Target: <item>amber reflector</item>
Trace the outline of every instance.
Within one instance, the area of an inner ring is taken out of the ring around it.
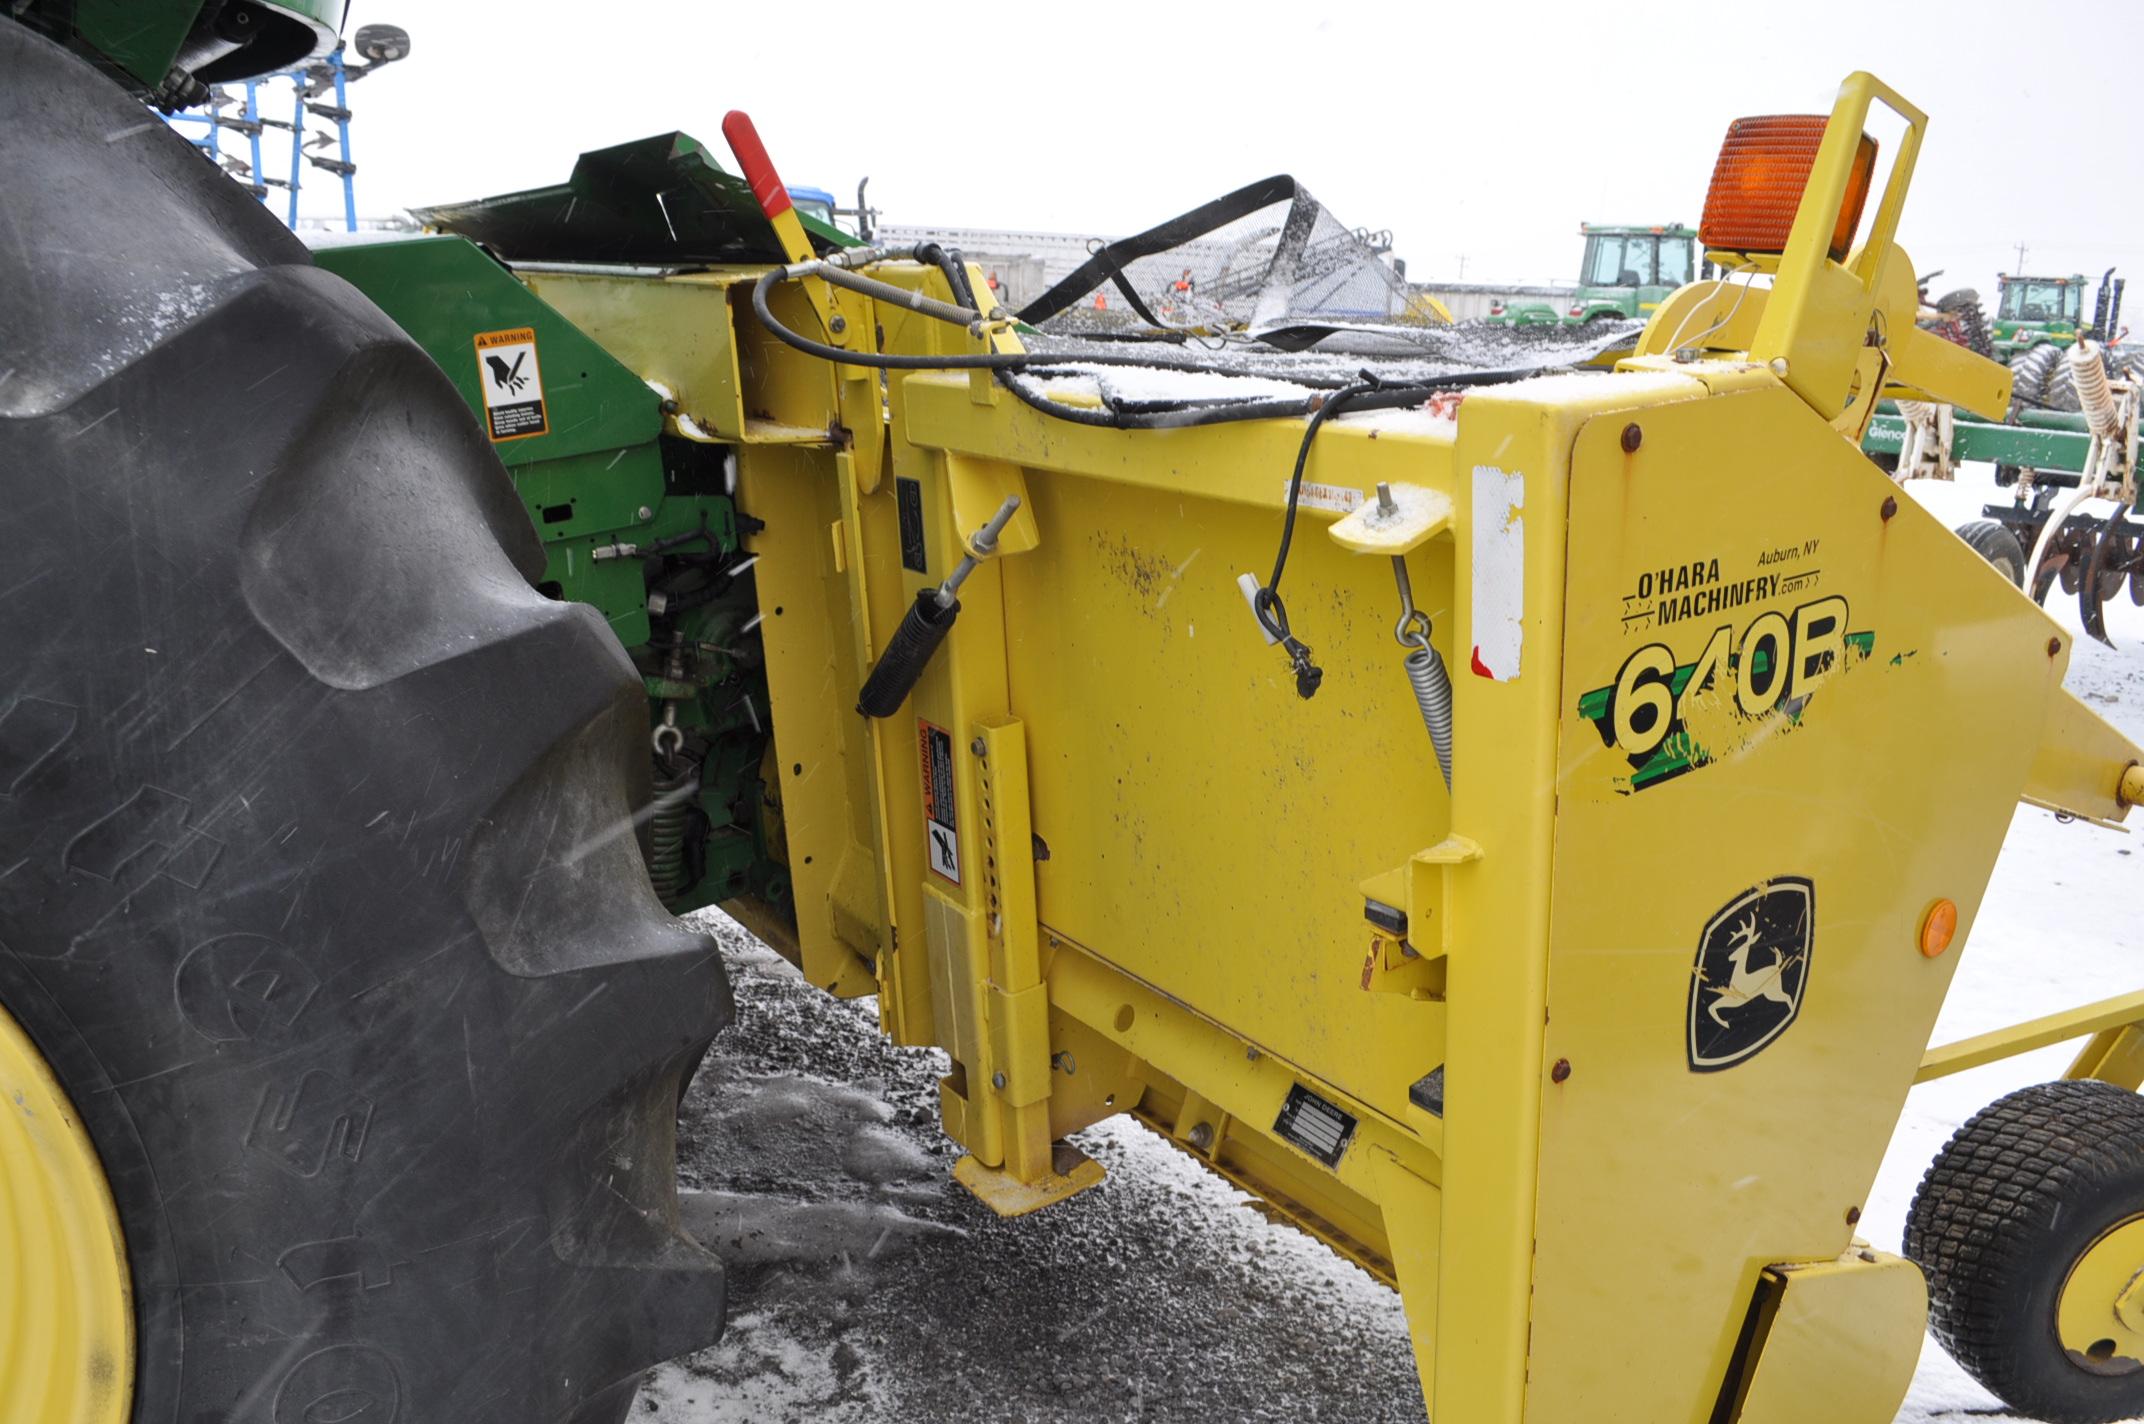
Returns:
[[[1699,237],[1708,250],[1773,254],[1783,252],[1829,120],[1821,115],[1743,117],[1733,122],[1720,151],[1703,211]],[[1842,261],[1850,248],[1872,180],[1877,143],[1864,132],[1859,141],[1845,198],[1829,244],[1829,257]]]
[[[1919,941],[1919,950],[1924,957],[1935,958],[1944,953],[1951,944],[1957,925],[1957,907],[1950,899],[1938,899],[1923,919]]]

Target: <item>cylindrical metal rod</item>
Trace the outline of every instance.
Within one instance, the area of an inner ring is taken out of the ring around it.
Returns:
[[[815,261],[794,265],[785,270],[790,278],[818,277],[830,283],[898,307],[904,307],[965,328],[984,319],[981,312],[942,301],[921,292],[889,284],[823,261]]]
[[[1017,494],[1006,498],[997,511],[968,542],[970,550],[938,591],[936,597],[940,607],[950,606],[954,602],[958,589],[981,560],[995,553],[998,539],[1005,525],[1019,508],[1020,500]]]

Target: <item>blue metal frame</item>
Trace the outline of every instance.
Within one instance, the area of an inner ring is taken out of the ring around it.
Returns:
[[[287,190],[286,226],[297,228],[302,177],[309,154],[305,153],[308,108],[314,82],[307,72],[324,63],[331,75],[339,160],[322,160],[321,166],[334,173],[330,163],[339,164],[346,231],[358,231],[350,134],[348,75],[340,46],[323,60],[243,81],[244,104],[242,124],[226,124],[220,106],[212,104],[203,111],[168,114],[165,120],[221,168],[225,158],[220,144],[226,129],[244,132],[249,140],[248,188],[266,204],[272,187]],[[271,179],[264,174],[263,127],[281,128],[290,134],[290,165],[287,179]],[[291,85],[291,116],[288,121],[264,118],[261,101],[264,87],[280,81]]]

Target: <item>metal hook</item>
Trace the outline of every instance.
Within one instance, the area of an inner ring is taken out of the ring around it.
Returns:
[[[1411,584],[1404,557],[1396,555],[1391,559],[1400,598],[1401,614],[1394,628],[1395,640],[1406,648],[1428,647],[1432,621],[1428,615],[1415,606],[1412,595]]]

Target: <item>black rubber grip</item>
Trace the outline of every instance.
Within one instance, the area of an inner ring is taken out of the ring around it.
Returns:
[[[892,715],[907,698],[958,615],[961,606],[957,600],[943,608],[936,602],[936,588],[923,588],[860,691],[857,710],[868,717],[883,718]]]

